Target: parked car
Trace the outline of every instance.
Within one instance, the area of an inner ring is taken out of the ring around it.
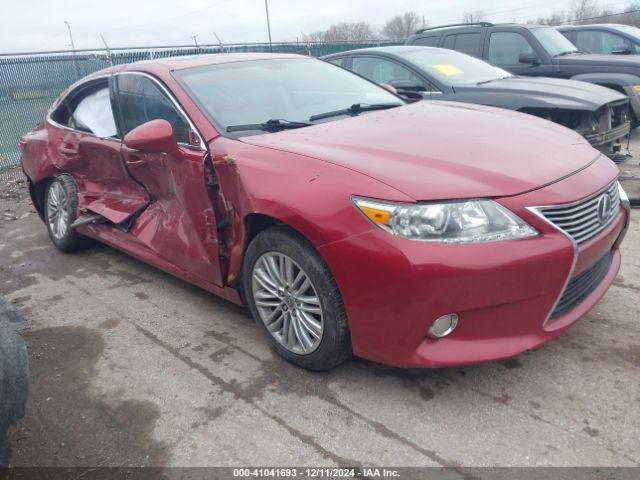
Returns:
[[[431,99],[472,103],[505,108],[531,114],[553,121],[576,131],[586,138],[592,145],[618,162],[626,160],[627,156],[620,153],[623,141],[629,138],[630,126],[629,100],[622,94],[610,89],[587,83],[561,79],[518,77],[476,58],[456,51],[438,48],[414,46],[391,46],[356,50],[324,56],[323,59],[348,69],[377,83],[391,85],[400,94],[410,99]]]
[[[629,25],[607,24],[594,24],[590,25],[567,25],[556,28],[579,49],[582,51],[591,53],[633,55],[640,54],[640,29]]]
[[[634,127],[638,126],[640,118],[640,57],[631,56],[587,54],[581,51],[553,27],[535,25],[495,24],[483,22],[475,24],[463,24],[421,29],[408,39],[407,45],[436,46],[453,49],[483,59],[516,75],[565,78],[593,83],[619,91],[629,97],[633,115],[632,122]]]
[[[558,336],[592,308],[612,283],[620,266],[620,246],[629,222],[628,201],[617,180],[618,168],[575,132],[532,116],[484,106],[421,101],[410,105],[378,85],[326,62],[292,54],[222,54],[154,60],[114,67],[86,77],[65,91],[38,125],[21,139],[22,164],[36,209],[43,218],[53,244],[67,252],[84,247],[87,238],[97,239],[236,303],[246,305],[280,356],[315,371],[334,367],[352,354],[392,365],[429,367],[464,364],[514,356]]]

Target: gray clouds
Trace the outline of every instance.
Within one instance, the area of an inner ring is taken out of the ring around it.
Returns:
[[[184,44],[192,42],[189,36],[197,34],[199,43],[216,43],[212,32],[217,32],[224,42],[259,42],[267,40],[263,0],[48,0],[0,0],[0,52],[68,49],[68,39],[64,21],[68,20],[72,26],[76,48],[92,48],[102,46],[99,34],[103,34],[112,47]],[[294,40],[304,32],[326,29],[331,23],[365,21],[375,26],[382,26],[391,16],[411,10],[425,16],[430,25],[457,22],[464,12],[482,10],[490,21],[521,21],[569,9],[573,2],[569,0],[486,0],[482,2],[467,0],[426,1],[422,0],[320,0],[269,0],[273,36],[274,40]]]

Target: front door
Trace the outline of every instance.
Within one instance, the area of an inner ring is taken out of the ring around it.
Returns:
[[[151,153],[132,150],[122,144],[122,155],[131,176],[146,188],[151,198],[149,205],[138,217],[129,231],[162,258],[190,273],[221,286],[221,277],[216,220],[209,191],[205,183],[204,163],[207,152],[190,140],[196,133],[177,105],[155,79],[147,75],[132,73],[116,74],[114,89],[119,112],[118,119],[123,136],[135,128],[151,120],[164,119],[172,125],[179,147],[177,151],[170,153]]]

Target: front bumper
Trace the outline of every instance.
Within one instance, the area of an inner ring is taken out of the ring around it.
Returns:
[[[593,146],[598,148],[602,151],[601,147],[608,149],[610,149],[614,143],[619,142],[626,138],[629,134],[631,129],[631,124],[628,122],[608,131],[600,133],[585,135],[585,139]]]
[[[528,210],[526,206],[564,203],[587,196],[602,187],[602,178],[613,179],[616,168],[609,162],[600,161],[578,174],[537,191],[498,201],[542,232],[538,237],[513,241],[460,245],[450,245],[418,242],[392,236],[377,228],[360,235],[322,246],[318,249],[332,270],[342,294],[351,332],[354,354],[371,360],[402,367],[445,367],[507,358],[536,347],[558,336],[591,309],[604,294],[615,278],[620,266],[619,243],[627,225],[628,211],[622,208],[610,225],[598,235],[577,248],[565,234]],[[570,277],[578,275],[610,251],[612,257],[609,269],[600,284],[575,308],[550,322],[545,323]],[[437,318],[448,313],[458,313],[458,327],[450,336],[437,340],[427,337],[428,326]]]

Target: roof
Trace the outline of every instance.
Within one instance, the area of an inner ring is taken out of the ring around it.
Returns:
[[[303,55],[276,53],[234,53],[230,54],[218,54],[196,55],[170,57],[136,62],[129,64],[127,69],[150,66],[151,65],[163,67],[168,70],[173,71],[212,65],[237,62],[248,61],[265,60],[291,58],[309,58]]]
[[[615,24],[611,23],[609,24],[596,24],[574,25],[563,25],[556,27],[560,30],[580,29],[589,28],[608,28],[615,29],[621,27],[632,27],[631,25],[619,24]]]
[[[399,54],[411,51],[428,49],[431,50],[445,50],[440,48],[431,47],[415,45],[402,45],[398,46],[371,47],[340,52],[323,56],[321,59],[333,58],[356,53],[376,53]]]
[[[211,65],[249,61],[294,58],[311,58],[303,55],[274,53],[233,53],[231,54],[217,54],[195,55],[179,56],[139,61],[107,68],[94,73],[84,78],[90,78],[125,71],[155,71],[159,70],[174,71]]]
[[[456,24],[437,26],[421,29],[415,32],[414,35],[428,36],[430,34],[435,34],[449,30],[463,30],[473,28],[507,27],[517,27],[529,29],[533,28],[550,27],[549,25],[533,24],[503,23],[497,23],[495,24],[487,22],[478,22],[480,23],[460,24]]]

